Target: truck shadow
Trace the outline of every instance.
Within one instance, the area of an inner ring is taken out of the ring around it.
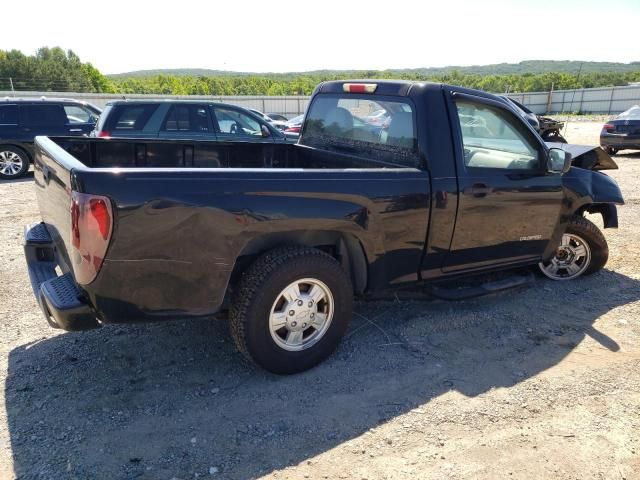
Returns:
[[[531,288],[457,303],[421,300],[415,293],[359,304],[348,336],[331,359],[309,372],[289,377],[274,376],[245,364],[232,345],[224,322],[192,321],[105,328],[85,333],[66,333],[15,349],[9,353],[5,398],[15,475],[20,478],[193,478],[195,473],[206,474],[215,466],[221,478],[254,478],[288,466],[300,464],[415,408],[434,414],[429,401],[453,389],[470,398],[497,387],[510,388],[556,365],[588,336],[613,353],[619,349],[618,342],[594,328],[594,322],[613,308],[639,300],[640,281],[608,270],[572,283],[537,280]]]

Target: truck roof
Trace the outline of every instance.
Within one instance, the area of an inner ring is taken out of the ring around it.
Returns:
[[[372,92],[360,92],[365,94],[370,93],[370,94],[391,96],[411,96],[418,95],[428,89],[434,89],[451,88],[458,92],[489,98],[508,105],[511,109],[515,108],[509,103],[498,95],[483,91],[456,86],[438,82],[433,82],[414,80],[397,80],[375,79],[356,79],[352,80],[341,80],[327,81],[319,84],[313,94],[320,93],[343,94],[349,91],[344,86],[350,84],[354,84],[361,87],[364,85],[374,85],[376,89]],[[351,93],[359,93],[352,90]]]
[[[1,98],[0,97],[0,102],[9,103],[34,103],[38,104],[43,103],[72,103],[84,105],[92,105],[87,102],[80,100],[68,98],[46,97],[45,96],[39,97],[12,97],[6,96]]]
[[[236,105],[219,102],[214,100],[213,98],[209,100],[205,99],[192,100],[188,99],[174,99],[170,98],[158,99],[125,99],[109,101],[105,105],[111,106],[120,105],[145,104],[160,104],[169,103],[192,104],[213,104],[225,107],[241,108],[242,109],[248,110],[247,108]]]

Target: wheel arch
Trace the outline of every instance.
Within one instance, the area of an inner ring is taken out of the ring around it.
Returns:
[[[236,283],[245,269],[261,254],[278,247],[294,245],[316,248],[325,252],[337,259],[350,277],[354,288],[354,293],[362,293],[366,290],[368,282],[368,267],[367,256],[360,240],[352,234],[339,231],[305,230],[301,231],[281,232],[261,235],[250,240],[243,248],[237,257],[234,267],[231,274],[229,284],[232,285]]]
[[[618,228],[618,217],[616,205],[609,203],[589,203],[580,207],[574,214],[582,217],[585,213],[598,214],[602,216],[604,228]]]

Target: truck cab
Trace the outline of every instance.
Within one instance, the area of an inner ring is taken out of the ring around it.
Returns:
[[[366,154],[381,161],[399,162],[429,172],[431,193],[430,227],[427,233],[427,248],[420,270],[420,278],[431,278],[449,273],[535,262],[553,252],[566,226],[566,214],[563,210],[564,193],[562,176],[563,164],[556,170],[549,170],[550,150],[530,126],[511,108],[495,96],[466,89],[427,83],[415,84],[396,82],[357,83],[329,82],[319,86],[310,104],[299,144],[339,153]],[[367,111],[387,111],[386,125],[374,126],[361,122]],[[325,125],[318,131],[318,123]]]

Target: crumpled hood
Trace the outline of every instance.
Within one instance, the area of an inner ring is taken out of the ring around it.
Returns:
[[[591,170],[607,170],[619,168],[613,159],[601,147],[584,145],[569,144],[554,142],[545,142],[549,148],[558,148],[570,152],[572,156],[572,165],[576,167]]]

